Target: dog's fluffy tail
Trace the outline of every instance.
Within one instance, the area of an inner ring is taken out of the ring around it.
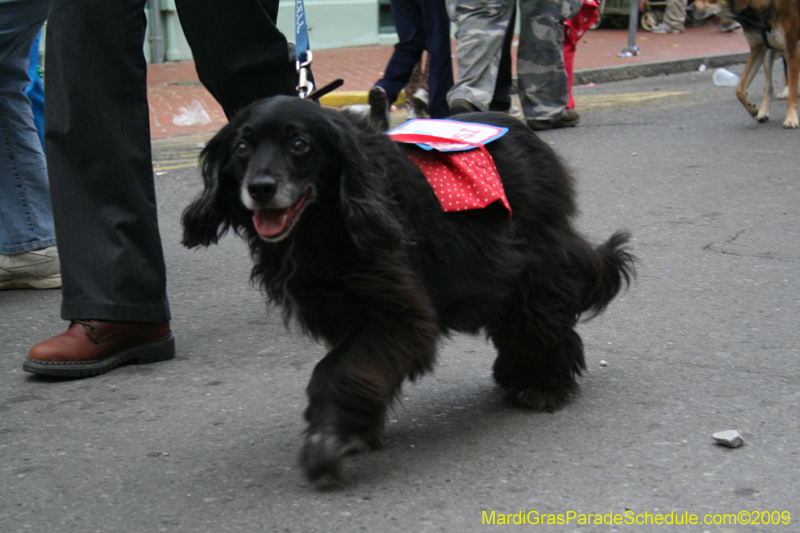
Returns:
[[[623,231],[617,231],[606,242],[596,247],[594,251],[596,255],[589,272],[585,279],[590,282],[586,286],[582,311],[583,319],[588,320],[601,313],[624,286],[628,287],[636,275],[635,265],[636,259],[629,251],[627,245],[630,239],[630,233]]]

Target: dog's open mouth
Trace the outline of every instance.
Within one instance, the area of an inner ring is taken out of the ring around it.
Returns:
[[[257,232],[263,240],[270,242],[276,242],[288,235],[291,229],[300,216],[303,210],[306,205],[306,201],[311,193],[311,187],[308,187],[294,204],[287,208],[281,209],[276,209],[260,208],[256,210],[253,220],[254,225]]]

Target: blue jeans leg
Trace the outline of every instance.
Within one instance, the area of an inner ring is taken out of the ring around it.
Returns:
[[[30,48],[47,15],[48,0],[7,1],[0,0],[0,254],[15,254],[55,245],[55,238],[45,158],[35,125],[30,100],[23,94],[30,81],[27,73]]]

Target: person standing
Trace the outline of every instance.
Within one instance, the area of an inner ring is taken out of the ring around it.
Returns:
[[[376,82],[369,92],[370,122],[375,128],[385,132],[389,126],[389,109],[410,79],[415,67],[420,61],[423,51],[427,49],[429,67],[427,112],[431,118],[445,118],[450,114],[447,105],[447,92],[453,84],[450,37],[450,24],[443,0],[391,0],[391,8],[399,41],[381,79]]]
[[[527,125],[535,131],[576,126],[580,120],[576,111],[567,108],[569,99],[568,78],[564,63],[564,23],[577,14],[582,5],[582,0],[519,0],[520,12],[520,34],[517,67],[520,98]]]
[[[448,14],[457,27],[456,35],[457,43],[456,52],[458,72],[457,81],[447,95],[451,115],[475,111],[489,111],[498,85],[498,77],[502,76],[501,68],[504,46],[507,42],[510,51],[510,37],[509,32],[513,32],[514,17],[516,6],[515,0],[447,0]],[[508,56],[508,73],[510,79],[510,56]]]
[[[6,1],[0,2],[0,76],[0,290],[17,289],[48,289],[61,287],[60,267],[51,206],[46,163],[42,145],[34,119],[31,101],[24,93],[31,80],[28,73],[31,49],[47,15],[48,0]]]
[[[24,371],[67,377],[87,377],[107,372],[126,362],[149,363],[174,358],[175,352],[166,287],[167,279],[158,223],[151,153],[146,77],[147,69],[143,49],[147,21],[144,10],[146,0],[51,0],[48,18],[46,65],[45,137],[55,223],[63,277],[61,316],[70,322],[68,330],[33,347],[23,364]],[[285,37],[275,27],[279,0],[177,0],[178,14],[193,53],[200,79],[219,102],[229,118],[252,101],[274,94],[296,94],[297,76]]]
[[[651,33],[664,34],[679,34],[684,33],[686,16],[687,0],[666,0],[666,5],[663,22],[655,26],[651,29]],[[644,11],[647,0],[640,0],[640,11]]]
[[[580,39],[590,28],[597,20],[599,16],[599,0],[582,0],[582,6],[577,14],[569,20],[565,22],[564,47],[564,61],[568,79],[568,102],[567,109],[575,109],[575,104],[572,91],[574,75],[574,58],[577,46]]]

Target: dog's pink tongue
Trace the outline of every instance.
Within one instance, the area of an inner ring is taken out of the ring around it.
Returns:
[[[289,219],[287,210],[270,210],[261,208],[257,210],[253,218],[255,228],[259,235],[267,237],[272,237],[281,233],[286,226]]]

